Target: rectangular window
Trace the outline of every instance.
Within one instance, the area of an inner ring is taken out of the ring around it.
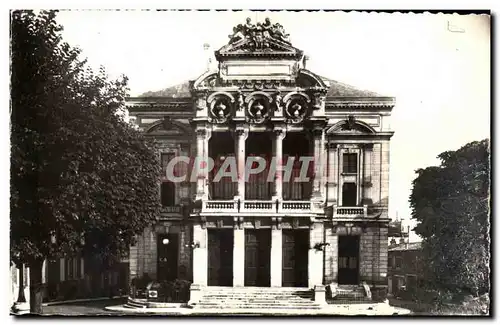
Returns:
[[[357,153],[344,153],[343,156],[343,173],[353,174],[357,174],[358,172],[358,157]]]
[[[161,165],[163,173],[162,178],[161,189],[160,187],[161,204],[166,207],[175,205],[175,184],[167,179],[166,174],[168,163],[175,157],[175,153],[170,152],[168,153],[161,153]],[[178,171],[173,170],[175,177],[175,173]]]
[[[165,177],[166,175],[166,171],[168,164],[175,156],[175,154],[173,153],[161,153],[161,165],[163,173],[163,175],[161,176]]]
[[[171,182],[167,181],[161,183],[161,204],[166,207],[169,206],[174,206],[175,204],[175,184]]]
[[[343,184],[342,189],[342,206],[347,207],[353,207],[357,205],[357,188],[356,183],[348,182],[347,182]]]

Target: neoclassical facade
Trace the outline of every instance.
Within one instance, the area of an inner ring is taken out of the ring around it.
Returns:
[[[190,280],[201,288],[213,286],[292,287],[312,288],[317,285],[334,283],[355,286],[365,284],[373,289],[385,290],[387,283],[389,168],[389,145],[393,132],[390,128],[390,116],[396,99],[385,97],[325,78],[307,69],[304,53],[290,44],[282,26],[266,21],[255,26],[250,22],[236,26],[228,44],[214,53],[219,63],[217,71],[208,71],[192,82],[165,90],[158,96],[129,98],[127,104],[130,116],[144,133],[158,140],[161,145],[160,154],[164,169],[174,157],[184,156],[213,159],[213,170],[199,169],[193,181],[172,182],[165,177],[161,181],[161,197],[164,208],[155,227],[147,229],[130,251],[130,266],[131,278],[146,274],[159,280],[181,278]],[[245,175],[249,156],[268,162],[273,159],[290,168],[269,175],[267,168],[259,174]],[[216,175],[230,156],[236,161],[237,177]],[[188,164],[176,164],[177,172],[191,174]],[[307,181],[299,181],[305,174]]]

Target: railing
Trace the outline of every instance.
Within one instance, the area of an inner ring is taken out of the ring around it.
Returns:
[[[255,213],[312,213],[313,210],[312,201],[289,201],[267,200],[244,200],[240,201],[236,200],[211,200],[209,201],[204,201],[202,207],[202,212],[206,212],[213,213],[217,212],[222,213],[238,213],[240,212]]]
[[[275,205],[275,203],[271,201],[261,201],[254,200],[250,201],[243,201],[243,210],[248,211],[252,211],[256,210],[264,212],[268,212],[274,210],[276,210]]]
[[[365,205],[361,207],[348,207],[334,206],[333,217],[334,218],[339,218],[346,217],[344,218],[362,217],[366,218],[368,216],[368,212],[367,205]]]
[[[281,201],[279,205],[279,211],[282,212],[307,212],[312,210],[312,206],[311,201]]]
[[[203,201],[202,210],[204,212],[237,212],[238,210],[238,202],[234,200],[213,200],[209,201]]]

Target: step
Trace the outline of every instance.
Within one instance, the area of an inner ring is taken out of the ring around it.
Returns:
[[[198,301],[201,302],[208,302],[212,303],[213,302],[218,303],[216,302],[231,303],[267,303],[271,304],[278,303],[295,304],[297,305],[304,304],[308,304],[314,301],[312,300],[295,301],[277,300],[256,300],[258,299],[253,300],[241,299],[237,300],[233,299],[229,300],[230,299],[221,299],[217,300],[213,299],[202,299]]]
[[[233,305],[229,306],[223,305],[207,305],[203,304],[201,305],[199,304],[194,307],[194,309],[224,309],[228,308],[233,309],[295,309],[293,310],[302,309],[321,309],[321,307],[312,305],[308,306],[304,306],[300,308],[295,307],[297,306],[281,305],[277,306],[263,305]]]

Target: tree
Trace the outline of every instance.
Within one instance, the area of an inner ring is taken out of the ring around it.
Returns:
[[[412,209],[412,217],[418,222],[414,230],[423,238],[423,253],[426,260],[425,267],[426,278],[431,286],[454,295],[478,295],[489,292],[489,256],[490,248],[489,223],[490,163],[489,156],[490,148],[488,139],[478,142],[471,142],[456,151],[448,151],[440,154],[441,165],[437,167],[430,167],[416,171],[418,176],[413,182],[413,188],[410,197],[410,205]]]
[[[154,221],[159,212],[159,190],[160,164],[155,145],[124,121],[122,114],[127,88],[127,79],[109,80],[103,68],[97,73],[86,67],[86,61],[79,58],[80,50],[62,41],[62,27],[56,23],[56,11],[43,11],[37,14],[31,11],[13,11],[11,17],[11,248],[11,258],[17,264],[24,263],[30,267],[30,309],[32,313],[41,313],[41,277],[43,261],[78,252],[108,261],[121,256],[126,253],[135,236]]]

